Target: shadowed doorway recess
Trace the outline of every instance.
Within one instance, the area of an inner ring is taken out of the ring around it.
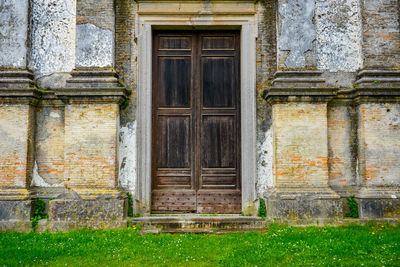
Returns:
[[[239,31],[154,31],[153,42],[153,80],[152,101],[153,105],[152,136],[152,213],[241,213],[240,144],[240,48]]]

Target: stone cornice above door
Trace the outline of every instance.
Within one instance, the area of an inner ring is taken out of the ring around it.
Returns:
[[[172,1],[164,0],[160,1],[140,0],[135,0],[138,4],[137,14],[144,15],[201,15],[248,15],[255,14],[257,11],[255,5],[256,1],[242,0],[238,0],[234,1],[230,0],[206,1]]]

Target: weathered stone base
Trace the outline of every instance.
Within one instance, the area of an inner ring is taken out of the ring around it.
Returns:
[[[396,187],[374,187],[370,188],[362,188],[359,193],[356,197],[359,202],[359,212],[360,218],[400,218],[400,188]]]
[[[39,224],[38,231],[67,231],[69,230],[86,228],[91,229],[111,229],[126,227],[127,223],[126,218],[126,201],[123,199],[103,199],[85,200],[81,199],[77,200],[65,199],[57,199],[55,200],[49,200],[48,205],[49,215],[49,219],[43,221]]]
[[[342,202],[340,198],[335,192],[328,188],[274,188],[266,198],[267,216],[270,219],[279,219],[282,221],[308,221],[316,219],[321,220],[332,221],[339,220],[342,216],[343,210]]]
[[[57,188],[34,188],[29,194],[27,190],[18,189],[12,190],[3,190],[0,201],[0,231],[32,231],[30,218],[34,215],[35,203],[39,197],[45,202],[46,208],[49,218],[40,220],[36,231],[65,231],[84,228],[93,229],[108,229],[123,228],[127,226],[127,202],[125,194],[121,191],[109,188],[77,188],[73,189]]]
[[[9,230],[12,231],[21,231],[23,232],[31,230],[31,224],[30,220],[31,210],[31,200],[0,200],[0,230],[3,231]]]
[[[141,226],[140,233],[144,234],[147,233],[225,233],[251,231],[264,231],[270,222],[261,219],[260,217],[252,216],[226,215],[222,216],[207,215],[207,216],[196,214],[182,214],[184,215],[164,216],[161,215],[157,216],[153,216],[134,218],[131,219],[132,224],[136,224]]]

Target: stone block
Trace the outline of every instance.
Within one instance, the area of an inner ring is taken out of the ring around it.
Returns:
[[[400,218],[400,199],[399,198],[395,199],[359,199],[359,210],[360,218],[368,219],[371,218]]]
[[[75,199],[58,199],[49,201],[49,221],[41,227],[51,231],[65,231],[74,229],[87,228],[98,229],[126,227],[126,211],[127,213],[126,202],[124,199],[97,199],[93,200]]]
[[[361,4],[363,7],[361,11],[363,26],[363,36],[362,49],[364,56],[364,67],[367,68],[381,67],[390,68],[399,68],[400,56],[400,37],[399,16],[400,12],[398,0],[384,0],[380,1],[370,0],[362,0]]]
[[[30,215],[31,215],[31,200],[0,200],[0,231],[30,231],[31,229]]]
[[[114,61],[114,35],[113,31],[100,28],[95,25],[87,23],[89,24],[79,24],[76,29],[77,33],[76,48],[76,67],[107,67],[112,68]]]
[[[344,71],[349,72],[357,71],[361,67],[363,62],[361,41],[362,37],[361,20],[361,8],[360,1],[356,0],[330,0],[328,1],[315,1],[315,19],[317,47],[317,66],[319,70],[326,70],[332,72]]]
[[[370,186],[361,188],[356,197],[359,203],[359,212],[360,218],[366,219],[373,218],[400,218],[400,186]]]
[[[335,192],[328,188],[274,188],[266,198],[267,213],[267,217],[271,219],[280,219],[283,221],[288,221],[307,222],[315,220],[330,221],[338,221],[343,215],[343,205],[339,196]]]

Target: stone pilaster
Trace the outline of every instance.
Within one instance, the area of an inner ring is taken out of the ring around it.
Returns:
[[[365,218],[400,217],[400,125],[400,71],[392,70],[378,70],[364,70],[359,72],[359,78],[356,84],[355,95],[358,117],[358,174],[361,186],[360,190],[356,196],[359,200],[360,212],[360,217]]]
[[[34,108],[41,93],[34,87],[33,74],[27,70],[28,28],[29,0],[20,1],[7,1],[3,3],[0,12],[0,30],[1,34],[0,43],[0,152],[0,230],[16,230],[25,231],[30,230],[31,203],[28,188],[31,180],[32,170],[34,127]]]
[[[273,164],[274,184],[267,197],[268,216],[272,218],[281,218],[285,220],[298,220],[302,221],[313,220],[329,220],[336,219],[341,216],[342,208],[339,196],[328,186],[328,143],[327,102],[333,98],[336,90],[325,86],[325,82],[319,71],[287,71],[285,72],[276,72],[272,87],[267,93],[267,100],[272,105],[273,135],[274,142],[273,146],[274,160]]]
[[[31,2],[31,49],[29,57],[29,68],[34,72],[35,77],[39,79],[39,87],[47,88],[62,87],[68,75],[67,74],[75,67],[75,58],[76,0],[32,0]]]
[[[362,13],[363,20],[362,46],[364,59],[363,70],[359,71],[354,91],[354,97],[357,108],[358,118],[358,175],[361,186],[360,190],[356,196],[359,200],[360,218],[383,218],[400,217],[400,127],[400,73],[399,69],[400,55],[400,43],[399,20],[400,13],[398,0],[389,0],[381,1],[361,0],[363,6]]]

